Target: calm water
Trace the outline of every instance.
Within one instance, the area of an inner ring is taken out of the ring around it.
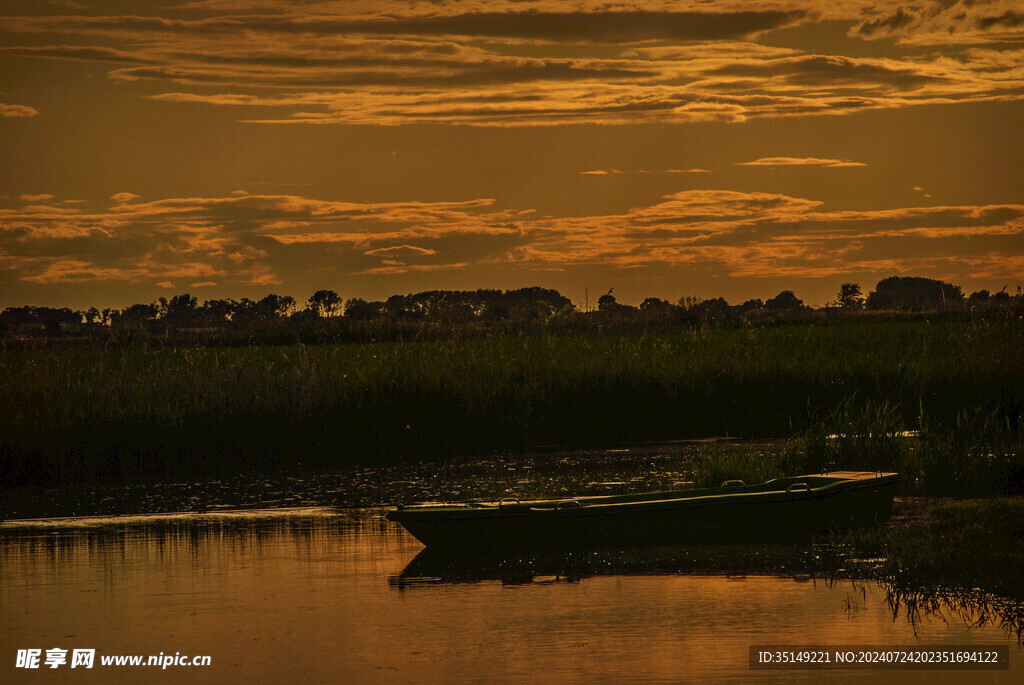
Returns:
[[[952,610],[911,623],[902,611],[894,615],[881,588],[873,584],[814,579],[802,574],[727,576],[707,572],[731,567],[729,549],[657,550],[559,559],[470,563],[421,555],[419,543],[385,520],[381,509],[348,511],[304,507],[287,510],[0,522],[0,682],[433,683],[575,682],[802,681],[1022,682],[1024,653],[999,626],[969,628]],[[764,672],[748,670],[748,646],[769,643],[906,645],[1011,644],[1011,671],[980,673],[957,671]],[[97,649],[95,669],[15,669],[18,648]],[[160,654],[211,655],[211,667],[138,668],[99,666],[99,655]],[[806,557],[807,549],[741,550],[739,557],[773,556],[772,564],[784,570],[787,556]]]

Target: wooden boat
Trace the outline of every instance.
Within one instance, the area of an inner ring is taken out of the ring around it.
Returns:
[[[451,503],[402,506],[388,512],[387,519],[399,523],[426,546],[471,552],[504,549],[563,548],[673,544],[701,542],[784,540],[806,537],[813,533],[888,520],[899,475],[892,473],[844,471],[777,479],[751,486],[731,480],[716,488],[551,500]]]

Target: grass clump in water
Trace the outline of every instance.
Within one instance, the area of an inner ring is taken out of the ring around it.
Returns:
[[[907,591],[923,589],[938,591],[982,589],[1005,597],[1024,601],[1024,499],[1004,497],[975,500],[953,501],[937,504],[925,519],[890,528],[884,539],[887,559],[883,578],[894,587]]]
[[[997,411],[988,412],[975,408],[961,411],[950,421],[924,426],[918,457],[911,468],[916,467],[921,489],[928,494],[964,497],[980,497],[996,495],[1024,495],[1024,438],[1020,416],[1016,421]]]

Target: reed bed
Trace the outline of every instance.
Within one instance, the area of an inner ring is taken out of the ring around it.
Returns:
[[[1017,434],[1024,396],[1024,325],[1015,320],[924,322],[859,322],[839,325],[785,324],[756,328],[705,328],[674,335],[626,337],[507,337],[429,342],[232,347],[0,350],[0,373],[6,388],[0,396],[0,460],[7,483],[56,482],[84,479],[181,477],[220,472],[340,465],[485,453],[544,445],[605,446],[616,443],[728,435],[740,437],[807,436],[809,460],[815,453],[814,432],[839,415],[874,410],[885,422],[884,431],[920,429],[922,415],[935,425],[949,425],[969,413],[993,417],[986,431],[997,425]]]

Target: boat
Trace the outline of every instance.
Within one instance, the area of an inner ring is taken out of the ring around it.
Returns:
[[[768,541],[798,539],[818,533],[877,523],[889,519],[899,475],[895,473],[842,471],[775,479],[751,486],[737,480],[724,482],[721,487],[632,494],[522,501],[513,499],[491,502],[433,503],[401,506],[387,512],[387,519],[398,523],[427,547],[468,552],[546,548],[551,549],[643,545],[685,544],[695,542]]]

